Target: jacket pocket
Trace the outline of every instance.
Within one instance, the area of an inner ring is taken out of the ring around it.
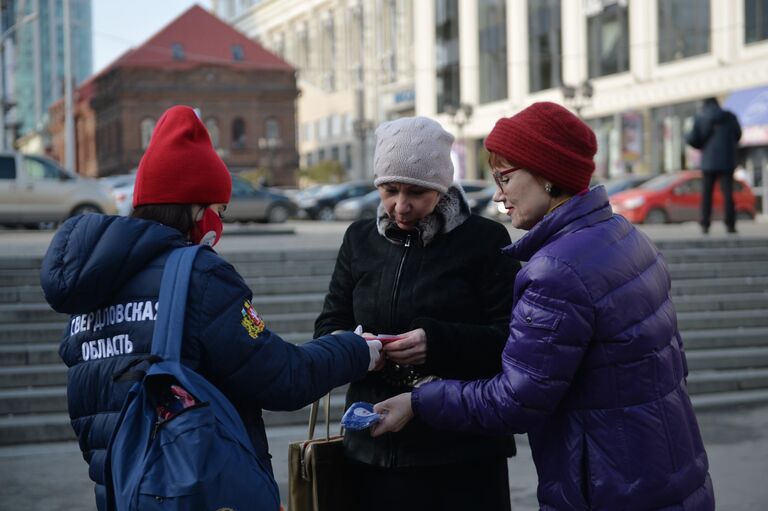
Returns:
[[[540,329],[553,332],[557,330],[563,318],[564,313],[538,304],[534,304],[525,298],[522,298],[515,307],[513,313],[514,318],[519,322],[521,326]]]

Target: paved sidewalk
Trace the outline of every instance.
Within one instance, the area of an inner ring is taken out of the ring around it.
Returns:
[[[699,418],[710,462],[718,509],[733,511],[764,511],[768,502],[768,486],[765,481],[768,470],[768,405],[760,408],[723,410],[700,413]],[[84,511],[94,509],[92,485],[88,479],[86,466],[75,443],[58,443],[0,448],[0,509],[34,511]],[[534,511],[538,509],[536,501],[536,476],[525,437],[519,437],[519,455],[510,461],[510,488],[514,511]],[[304,427],[273,428],[268,431],[276,477],[283,498],[287,491],[287,446],[290,441],[303,438],[306,432]]]

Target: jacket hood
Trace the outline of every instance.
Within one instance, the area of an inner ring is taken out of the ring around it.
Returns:
[[[702,109],[702,116],[708,120],[713,123],[723,122],[727,118],[728,114],[727,111],[723,110],[718,104],[714,103],[706,103]]]
[[[184,246],[187,242],[179,231],[159,223],[135,218],[97,215],[81,215],[67,220],[55,234],[43,260],[40,277],[46,300],[55,311],[63,313],[80,313],[93,310],[113,296],[128,280],[155,258],[172,248]]]
[[[453,183],[446,193],[442,195],[433,212],[422,219],[417,226],[419,234],[424,246],[428,245],[438,234],[450,232],[463,223],[471,216],[471,210],[461,186],[457,183]],[[400,230],[395,223],[387,214],[381,201],[377,210],[377,226],[379,234],[395,244],[402,244],[401,236],[390,236],[392,230]]]
[[[586,192],[575,195],[564,204],[545,216],[519,240],[503,249],[504,252],[521,261],[527,261],[543,246],[570,232],[609,219],[614,215],[610,206],[607,193],[604,186],[597,186]]]

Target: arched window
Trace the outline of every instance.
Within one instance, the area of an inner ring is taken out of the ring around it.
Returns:
[[[219,148],[220,142],[220,134],[218,122],[215,118],[209,118],[205,121],[205,125],[209,134],[212,144],[214,148]]]
[[[146,118],[141,121],[140,127],[141,137],[141,147],[143,150],[147,148],[150,142],[153,131],[154,131],[155,123],[154,119],[150,118]]]
[[[234,119],[232,123],[232,149],[240,149],[245,147],[246,141],[246,128],[245,121],[239,117]]]

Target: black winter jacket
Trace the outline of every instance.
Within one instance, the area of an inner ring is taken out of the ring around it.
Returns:
[[[718,172],[729,173],[734,171],[737,161],[737,149],[742,133],[737,117],[730,111],[722,110],[716,102],[707,102],[700,113],[696,115],[693,128],[686,136],[687,143],[693,147],[702,150],[701,161],[701,171],[706,172]]]
[[[423,327],[427,335],[427,359],[425,365],[414,367],[421,376],[471,380],[489,377],[501,371],[501,353],[507,337],[512,298],[511,288],[520,263],[500,252],[511,241],[504,225],[473,215],[453,230],[437,234],[425,247],[417,232],[387,231],[388,239],[378,232],[376,220],[361,220],[350,225],[344,237],[322,313],[316,321],[315,334],[322,335],[338,330],[350,330],[360,323],[366,332],[392,335]],[[459,434],[435,430],[416,419],[400,432],[373,439],[368,431],[345,433],[346,454],[357,462],[383,467],[427,466],[514,455],[515,447],[513,436],[495,437],[472,434]],[[351,384],[347,396],[347,406],[356,401],[376,403],[410,389],[399,377],[400,372],[391,361],[383,371],[369,373],[366,378]]]

